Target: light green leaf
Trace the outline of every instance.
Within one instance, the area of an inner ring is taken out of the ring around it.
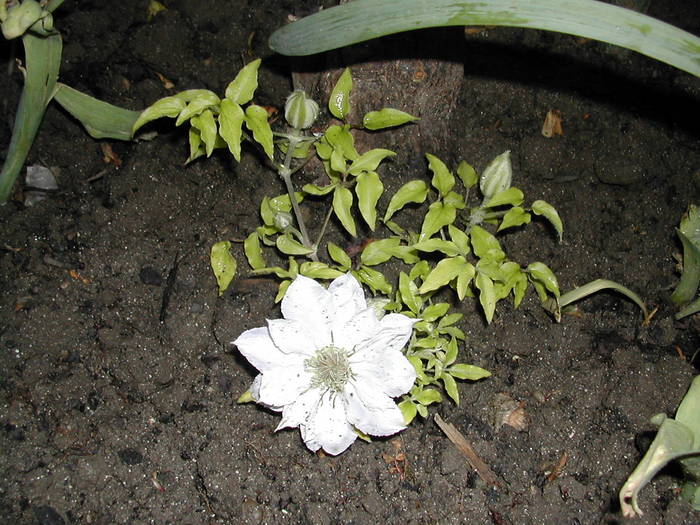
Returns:
[[[253,232],[244,240],[244,251],[250,265],[253,270],[258,270],[266,267],[259,239],[257,232]]]
[[[409,399],[406,399],[398,403],[398,407],[401,411],[405,425],[409,425],[413,420],[417,414],[417,409],[415,404]]]
[[[468,263],[459,273],[457,277],[456,286],[456,290],[460,301],[466,297],[471,296],[471,292],[469,290],[469,286],[475,274],[475,269],[473,265]]]
[[[426,388],[421,391],[413,395],[414,399],[424,406],[427,406],[434,403],[438,403],[442,402],[442,397],[441,393],[437,390],[429,388]]]
[[[364,220],[373,232],[375,228],[377,211],[376,209],[377,203],[383,192],[384,188],[379,176],[376,172],[369,171],[357,175],[357,183],[355,189],[358,199],[358,207]]]
[[[448,344],[447,347],[443,364],[447,366],[451,365],[456,360],[458,353],[458,347],[456,339],[452,338]]]
[[[515,187],[510,187],[494,195],[483,207],[495,207],[505,205],[510,205],[515,206],[519,205],[523,202],[524,198],[523,192],[519,189]]]
[[[544,216],[552,225],[558,233],[559,240],[561,243],[563,231],[563,225],[558,213],[554,207],[542,200],[533,201],[531,208],[532,212],[538,215]]]
[[[443,198],[443,202],[447,205],[449,205],[459,210],[465,209],[466,205],[463,196],[453,191],[449,191]]]
[[[494,236],[484,229],[476,225],[471,228],[470,237],[473,251],[478,258],[492,260],[497,262],[505,258],[505,254],[502,250],[498,241]]]
[[[392,197],[384,217],[384,222],[388,221],[393,215],[397,211],[401,210],[407,203],[421,203],[425,201],[428,192],[428,188],[425,182],[421,180],[413,180],[403,185]]]
[[[461,161],[458,166],[457,170],[457,174],[461,181],[464,186],[468,189],[474,186],[478,183],[478,175],[473,167],[465,161]]]
[[[500,225],[499,226],[497,231],[501,231],[507,228],[514,227],[530,223],[531,217],[521,206],[516,206],[508,210],[509,211],[504,216]]]
[[[385,149],[377,148],[369,151],[363,154],[355,160],[353,162],[347,171],[353,175],[358,175],[364,172],[374,172],[382,161],[386,158],[396,156],[395,152]]]
[[[349,269],[352,265],[351,259],[344,250],[337,245],[331,242],[329,242],[327,246],[328,253],[333,260],[337,263],[345,270]]]
[[[469,236],[462,230],[458,228],[451,223],[448,227],[448,232],[452,241],[457,247],[461,255],[466,255],[470,252],[469,241]]]
[[[558,298],[560,295],[557,279],[551,269],[541,262],[533,262],[525,270],[531,280],[540,283],[545,286],[548,291]]]
[[[202,143],[201,134],[199,130],[193,127],[190,127],[188,134],[190,149],[190,154],[186,162],[187,163],[191,162],[197,158],[206,154],[206,149]]]
[[[414,249],[424,252],[433,252],[438,251],[448,256],[452,256],[461,255],[461,251],[454,242],[444,240],[437,238],[431,238],[419,242],[413,245]]]
[[[402,260],[405,264],[415,264],[420,260],[414,247],[406,245],[400,245],[392,249],[392,255],[397,258]]]
[[[489,277],[482,273],[478,272],[475,279],[475,283],[478,289],[480,290],[479,299],[484,312],[487,323],[491,323],[495,311],[496,299],[494,291],[493,281]]]
[[[200,90],[202,91],[197,97],[190,101],[184,109],[180,113],[175,123],[177,127],[189,119],[202,113],[205,109],[209,109],[218,107],[220,100],[218,96],[213,92],[208,90]]]
[[[315,184],[307,184],[302,187],[302,191],[311,195],[320,196],[326,195],[335,189],[336,184],[330,184],[326,186],[319,186]]]
[[[426,260],[421,260],[415,264],[409,273],[409,277],[412,281],[420,277],[423,281],[430,272],[431,270],[429,263]]]
[[[354,220],[352,216],[351,209],[353,201],[353,196],[350,190],[342,186],[337,186],[333,194],[333,204],[332,204],[334,212],[344,227],[353,237],[356,236],[356,228]]]
[[[366,245],[361,254],[361,262],[366,265],[373,266],[388,261],[393,255],[392,249],[400,245],[401,240],[395,237],[391,237],[374,241]]]
[[[444,163],[437,157],[430,154],[425,154],[429,162],[429,168],[433,173],[433,177],[431,183],[433,187],[437,189],[441,196],[445,196],[453,187],[455,183],[455,179],[453,175]]]
[[[274,301],[276,303],[280,302],[283,299],[286,292],[292,282],[292,280],[285,280],[280,283],[277,294]]]
[[[407,360],[411,363],[414,368],[416,372],[418,382],[428,383],[430,380],[425,373],[423,364],[422,360],[418,357],[413,355],[408,355]],[[414,386],[411,390],[412,396],[416,390],[420,390],[420,387]]]
[[[268,121],[268,112],[262,107],[254,104],[247,107],[245,113],[245,122],[246,126],[253,134],[253,139],[262,146],[267,156],[272,160],[274,155],[273,134]]]
[[[324,137],[330,146],[341,155],[342,158],[350,161],[354,161],[360,157],[354,146],[354,138],[350,132],[350,128],[349,125],[340,126],[336,125],[332,125],[326,131]]]
[[[490,372],[477,366],[465,364],[454,364],[446,371],[452,376],[462,380],[469,380],[474,381],[491,376]]]
[[[369,286],[373,292],[380,292],[385,295],[390,295],[392,292],[392,288],[384,275],[380,272],[366,266],[364,266],[353,272],[353,275],[361,282]]]
[[[443,227],[453,223],[456,217],[456,209],[452,206],[445,204],[441,201],[438,201],[431,204],[428,211],[425,216],[421,230],[421,238],[428,238],[438,231]]]
[[[231,254],[230,249],[231,245],[230,241],[221,241],[214,244],[211,249],[210,258],[210,263],[218,285],[220,297],[226,291],[236,273],[237,265],[235,258]]]
[[[227,98],[221,101],[219,119],[219,134],[227,144],[230,152],[237,161],[240,162],[242,136],[242,126],[245,119],[245,114],[240,106],[236,103]]]
[[[191,125],[198,130],[199,130],[201,139],[205,146],[207,156],[210,156],[216,144],[218,136],[217,125],[211,110],[207,109],[197,116],[190,119]]]
[[[316,279],[333,279],[342,276],[343,272],[331,267],[329,267],[326,263],[309,261],[301,264],[299,269],[299,273],[305,276]]]
[[[349,68],[346,68],[339,78],[331,93],[328,103],[328,108],[333,116],[341,120],[345,120],[350,111],[349,98],[353,83],[351,73]]]
[[[418,292],[423,294],[440,288],[448,283],[467,268],[468,263],[465,258],[460,256],[442,259],[425,279]]]
[[[454,378],[450,375],[444,372],[441,377],[446,391],[450,398],[454,401],[456,405],[459,405],[459,394],[456,382]]]
[[[245,104],[252,100],[255,91],[258,85],[258,71],[261,61],[259,58],[251,62],[241,69],[233,81],[227,87],[225,93],[225,97],[235,103],[241,105]]]
[[[307,255],[313,252],[313,250],[304,246],[289,234],[277,236],[276,243],[277,248],[283,253],[289,255]]]
[[[438,303],[427,306],[421,313],[421,317],[424,321],[428,322],[432,322],[436,320],[446,314],[450,307],[449,303]]]
[[[404,272],[400,272],[399,277],[399,291],[401,295],[402,302],[408,307],[410,311],[417,315],[421,310],[423,303],[422,299],[417,295],[420,293],[415,283]]]
[[[169,96],[158,100],[154,104],[143,110],[134,124],[133,129],[134,134],[140,127],[151,121],[164,117],[174,118],[178,116],[181,111],[186,107],[186,102],[181,98],[177,96]]]
[[[390,108],[384,108],[379,111],[371,111],[366,114],[363,119],[363,125],[365,129],[376,130],[398,126],[410,122],[416,121],[420,119],[402,111]]]
[[[524,297],[527,287],[528,282],[527,277],[524,273],[520,272],[520,273],[516,280],[515,284],[513,288],[514,300],[514,307],[518,307]]]
[[[438,329],[444,328],[453,325],[461,320],[465,316],[460,313],[452,313],[442,317],[438,323]]]

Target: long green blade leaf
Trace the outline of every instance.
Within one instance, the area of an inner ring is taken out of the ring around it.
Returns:
[[[526,2],[515,0],[465,1],[453,0],[355,0],[349,3],[324,10],[281,28],[271,36],[269,44],[272,49],[286,55],[309,55],[399,32],[439,26],[480,25],[510,26],[545,30],[565,33],[606,42],[633,50],[674,66],[700,77],[700,38],[673,26],[634,11],[592,0],[530,0]]]

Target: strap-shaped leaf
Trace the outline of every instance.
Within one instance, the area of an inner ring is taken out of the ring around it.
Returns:
[[[253,134],[254,140],[260,144],[269,158],[272,159],[274,154],[273,134],[268,121],[268,113],[263,107],[256,105],[250,105],[246,108],[245,115],[245,120],[246,126]]]
[[[358,199],[358,207],[363,218],[371,230],[374,231],[376,223],[377,211],[377,203],[383,192],[384,188],[379,176],[376,172],[371,171],[360,174],[357,178],[357,182],[355,189]]]
[[[383,220],[386,222],[398,211],[404,207],[407,203],[421,203],[425,201],[428,191],[428,186],[423,180],[414,180],[405,184],[393,195],[391,199]]]
[[[343,226],[353,237],[356,236],[356,226],[352,214],[351,209],[353,201],[353,196],[350,190],[342,186],[337,186],[333,194],[333,201],[332,205],[335,214],[338,218]]]
[[[245,104],[251,101],[258,84],[258,70],[262,59],[256,59],[242,68],[234,79],[227,87],[225,93],[225,97],[235,103],[241,105]]]
[[[220,103],[219,126],[219,133],[228,146],[229,150],[235,159],[240,162],[243,123],[245,119],[245,114],[240,105],[227,98]]]
[[[402,125],[406,123],[420,120],[419,118],[400,110],[389,108],[384,108],[379,111],[369,111],[363,118],[363,127],[370,130],[378,130]]]

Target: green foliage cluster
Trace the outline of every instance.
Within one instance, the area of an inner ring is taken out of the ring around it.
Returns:
[[[370,289],[384,311],[399,312],[418,320],[405,354],[418,372],[415,386],[399,405],[408,423],[417,415],[426,416],[428,406],[443,399],[443,392],[459,404],[456,380],[478,380],[491,374],[480,367],[458,362],[458,349],[466,337],[457,324],[463,318],[444,299],[446,290],[452,290],[458,298],[477,297],[487,322],[492,322],[498,302],[511,297],[517,308],[530,285],[557,320],[561,307],[591,292],[581,289],[561,295],[555,274],[542,262],[533,262],[524,267],[509,258],[495,235],[500,231],[527,225],[535,215],[548,220],[560,240],[564,229],[556,209],[541,199],[527,205],[522,191],[512,185],[512,170],[509,151],[497,156],[480,174],[463,160],[453,173],[436,155],[426,155],[431,178],[410,180],[389,197],[387,209],[380,213],[378,207],[385,189],[378,169],[396,153],[379,147],[362,153],[356,148],[352,129],[379,130],[414,122],[416,117],[391,107],[369,112],[354,122],[351,103],[352,77],[349,68],[342,73],[331,94],[327,109],[338,122],[317,135],[306,131],[318,116],[319,106],[301,91],[292,92],[285,105],[286,130],[272,130],[265,108],[252,103],[260,64],[259,59],[246,65],[226,89],[223,99],[208,90],[189,90],[159,100],[141,114],[132,131],[159,117],[176,118],[176,126],[189,122],[190,161],[224,147],[239,161],[244,140],[258,148],[287,187],[287,193],[263,198],[259,208],[262,224],[242,241],[245,254],[254,275],[273,275],[280,279],[276,301],[280,301],[294,278],[299,275],[327,281],[349,272]],[[356,257],[333,242],[321,243],[329,223],[334,217],[348,235],[357,237],[359,221],[373,232],[381,230],[386,236],[375,234]],[[230,241],[222,241],[212,246],[211,263],[222,295],[236,274],[237,264],[230,252]],[[322,184],[306,184],[296,190],[291,177],[315,154],[321,161],[328,179]],[[313,242],[300,209],[306,198],[327,201],[327,214]],[[418,229],[402,224],[409,207],[422,215]],[[265,252],[271,249],[286,258],[286,266],[269,265]],[[384,274],[382,265],[390,262],[399,267],[397,284]],[[588,285],[593,291],[618,285],[602,280]]]

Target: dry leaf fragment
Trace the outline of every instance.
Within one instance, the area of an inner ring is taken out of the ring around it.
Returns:
[[[168,90],[173,89],[175,86],[173,82],[171,81],[166,77],[160,73],[156,72],[156,74],[164,88]]]
[[[100,147],[103,154],[103,162],[106,164],[114,164],[115,168],[120,168],[122,164],[122,160],[114,151],[110,144],[105,142],[101,142]]]
[[[548,473],[546,472],[544,473],[548,476],[546,478],[547,482],[552,482],[558,478],[566,465],[568,461],[568,454],[565,450],[561,455],[557,462]]]
[[[525,403],[517,401],[506,393],[500,392],[495,395],[491,404],[492,416],[492,425],[497,431],[502,425],[507,425],[519,431],[526,431],[529,425],[529,416],[525,410]]]
[[[543,136],[547,138],[551,138],[556,135],[563,135],[562,120],[561,112],[558,110],[549,110],[546,116],[541,132]]]

